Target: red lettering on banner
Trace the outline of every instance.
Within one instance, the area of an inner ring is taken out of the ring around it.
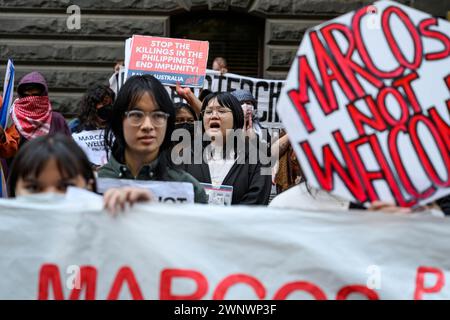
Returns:
[[[438,25],[438,18],[427,18],[419,23],[419,30],[421,34],[425,37],[433,39],[441,42],[444,47],[442,51],[430,53],[425,54],[425,60],[438,60],[446,58],[450,55],[450,38],[446,35],[438,31],[430,30],[429,27]]]
[[[322,290],[321,288],[310,282],[306,281],[300,281],[296,282],[293,282],[286,284],[279,289],[275,294],[273,300],[285,300],[287,296],[296,291],[303,291],[309,293],[317,300],[327,300],[326,294]]]
[[[325,191],[332,191],[334,188],[334,183],[333,174],[336,172],[358,201],[362,202],[366,201],[366,197],[360,181],[358,173],[352,163],[351,156],[346,147],[346,144],[340,132],[336,130],[333,134],[345,161],[345,166],[341,164],[334,154],[329,145],[322,146],[322,160],[323,166],[320,165],[308,141],[304,141],[300,143],[300,146],[303,150],[308,160],[308,162],[311,166],[320,185]]]
[[[355,41],[352,32],[347,26],[336,23],[331,23],[320,30],[330,50],[331,55],[336,59],[336,64],[341,68],[343,73],[356,93],[357,97],[360,98],[367,94],[356,77],[356,73],[360,75],[375,87],[380,88],[384,86],[383,82],[379,79],[352,60],[352,56],[355,49]],[[334,31],[339,31],[346,39],[348,43],[348,47],[346,53],[342,52],[333,34]]]
[[[404,67],[400,65],[393,70],[389,71],[383,71],[377,68],[370,56],[366,48],[362,37],[361,30],[361,21],[363,17],[367,14],[371,14],[367,7],[365,7],[355,12],[352,21],[352,29],[354,33],[355,43],[359,54],[363,62],[370,72],[378,77],[383,78],[394,78],[399,76],[403,73]]]
[[[422,300],[424,294],[436,293],[440,291],[443,287],[445,283],[445,278],[444,273],[440,269],[432,267],[420,267],[417,269],[416,280],[416,285],[414,295],[414,300]],[[434,285],[430,287],[425,287],[425,274],[432,274],[436,276],[436,281]]]
[[[266,290],[263,284],[259,280],[254,277],[244,274],[235,274],[228,276],[219,283],[216,288],[213,295],[213,300],[223,300],[226,294],[230,287],[236,284],[241,283],[247,284],[253,288],[257,296],[260,300],[264,299],[266,294]]]
[[[392,161],[395,167],[399,177],[406,191],[414,197],[420,199],[424,199],[429,197],[435,193],[436,188],[432,185],[427,189],[421,193],[416,189],[408,175],[405,168],[403,164],[402,157],[400,154],[397,141],[398,139],[398,134],[401,132],[407,133],[406,126],[397,126],[390,131],[388,137],[388,144],[391,155]]]
[[[160,300],[199,300],[204,297],[208,290],[208,282],[204,275],[199,272],[193,270],[175,269],[166,269],[161,272],[160,293]],[[172,292],[172,278],[187,278],[192,280],[196,282],[197,288],[195,292],[191,294],[187,295],[174,295]]]
[[[359,135],[362,136],[366,134],[364,127],[365,124],[376,130],[381,132],[387,129],[386,123],[378,110],[378,108],[373,99],[372,96],[369,95],[364,97],[364,100],[369,109],[369,110],[373,117],[370,117],[364,114],[356,107],[354,103],[350,103],[347,107],[349,115]]]
[[[307,112],[305,104],[309,102],[308,90],[310,86],[316,97],[318,102],[325,114],[328,114],[332,111],[324,94],[308,62],[306,56],[300,56],[298,59],[298,89],[289,91],[288,95],[298,112],[308,132],[313,132],[315,129]]]
[[[316,62],[325,92],[328,99],[328,105],[330,109],[330,112],[337,110],[339,106],[338,106],[332,83],[333,81],[337,82],[339,86],[350,101],[355,99],[355,96],[343,75],[341,73],[328,54],[319,39],[316,31],[311,31],[309,35],[315,54]],[[330,69],[331,75],[329,72]]]
[[[69,298],[71,300],[78,300],[80,297],[82,289],[84,288],[86,289],[85,300],[95,300],[96,296],[96,291],[97,271],[95,267],[89,266],[81,266],[80,269],[80,288],[73,288]]]
[[[409,101],[415,113],[421,113],[422,109],[411,85],[411,82],[416,79],[418,79],[418,75],[415,71],[405,76],[394,81],[392,82],[393,86],[398,87],[402,87],[405,92],[405,94]]]
[[[120,269],[117,274],[114,280],[113,284],[109,293],[106,300],[117,300],[120,294],[122,288],[125,282],[127,282],[131,295],[134,300],[143,300],[144,298],[135,276],[131,268],[126,266]]]
[[[435,107],[431,107],[433,108],[428,109],[429,116],[431,120],[435,125],[441,137],[444,141],[444,143],[447,147],[450,153],[450,125],[446,124],[445,122],[440,116]],[[450,105],[447,105],[449,113],[450,115]]]
[[[48,300],[50,286],[52,286],[55,300],[64,300],[64,296],[62,286],[60,272],[58,266],[54,264],[45,264],[41,267],[39,275],[38,294],[38,300]]]
[[[379,297],[377,293],[373,290],[365,286],[359,285],[350,285],[342,288],[338,291],[336,298],[336,300],[346,300],[350,294],[356,293],[365,295],[369,300],[379,300]]]
[[[414,70],[419,68],[422,62],[423,54],[423,48],[419,34],[413,23],[409,17],[400,7],[390,6],[383,11],[382,16],[382,28],[385,34],[389,46],[397,60],[403,66],[410,69]],[[412,62],[408,61],[402,52],[393,34],[389,23],[390,19],[394,13],[403,23],[406,27],[413,41],[414,45],[414,58]]]
[[[377,97],[377,102],[379,110],[386,122],[391,126],[401,125],[405,123],[409,117],[409,113],[408,106],[402,95],[395,88],[389,87],[384,87],[379,93]],[[392,117],[388,109],[393,109],[389,107],[391,106],[386,106],[386,98],[387,94],[393,96],[398,103],[400,107],[401,113],[400,119],[396,119]]]
[[[52,285],[55,300],[64,300],[64,296],[62,287],[62,283],[59,269],[57,265],[51,264],[44,264],[41,268],[39,276],[38,300],[48,300],[49,296],[49,289]],[[69,297],[70,300],[75,300],[79,299],[83,288],[86,288],[85,300],[96,300],[96,289],[97,271],[95,267],[89,266],[80,266],[79,283],[79,288],[73,288]]]
[[[402,194],[394,175],[389,165],[376,135],[370,135],[368,136],[361,137],[349,143],[348,146],[352,155],[352,159],[353,159],[363,182],[364,187],[368,195],[370,201],[380,200],[372,183],[375,180],[385,180],[398,203],[402,206],[411,206],[417,203],[417,199],[410,202],[406,201]],[[380,168],[380,171],[368,171],[363,162],[357,148],[367,143],[370,147]]]
[[[409,132],[411,136],[411,140],[418,154],[420,160],[426,172],[431,179],[431,180],[435,185],[443,187],[450,187],[450,155],[448,151],[448,146],[446,146],[444,141],[441,137],[438,131],[430,119],[423,115],[415,115],[411,120],[409,124]],[[433,137],[442,157],[443,162],[446,169],[447,176],[447,180],[442,180],[439,176],[423,146],[418,134],[418,127],[417,129],[419,123],[423,123]]]

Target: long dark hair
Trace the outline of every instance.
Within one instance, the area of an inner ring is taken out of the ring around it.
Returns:
[[[32,176],[37,177],[50,159],[55,159],[57,164],[58,169],[61,175],[70,179],[80,175],[85,179],[86,183],[92,182],[93,192],[97,191],[95,177],[89,161],[86,155],[73,139],[61,134],[49,135],[36,138],[26,143],[19,151],[15,157],[11,167],[8,183],[9,194],[12,198],[16,196],[16,186],[19,179],[23,179]]]
[[[156,170],[156,176],[160,178],[164,178],[166,172],[166,168],[170,165],[171,136],[174,129],[175,117],[175,111],[173,103],[168,93],[162,84],[156,78],[151,75],[146,74],[133,76],[128,79],[121,88],[113,105],[112,115],[109,123],[105,131],[105,144],[107,151],[111,151],[114,158],[121,163],[125,162],[125,155],[126,143],[123,130],[123,121],[125,116],[125,112],[131,109],[142,97],[146,92],[153,98],[160,110],[168,114],[166,130],[164,139],[159,151],[159,164]]]
[[[94,85],[87,90],[83,97],[81,101],[80,107],[80,111],[78,116],[80,123],[78,131],[83,131],[87,127],[95,127],[98,125],[97,120],[97,110],[96,106],[104,101],[105,97],[110,97],[113,103],[115,98],[115,94],[113,90],[106,86],[102,85]]]

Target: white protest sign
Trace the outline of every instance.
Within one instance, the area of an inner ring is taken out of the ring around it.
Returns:
[[[128,186],[141,187],[150,190],[158,202],[169,203],[194,203],[194,191],[192,183],[186,182],[155,181],[136,180],[123,179],[99,178],[97,181],[97,188],[99,193],[103,193],[110,188],[116,188]]]
[[[79,133],[73,133],[72,137],[74,140],[86,154],[90,162],[96,165],[100,166],[104,165],[108,162],[107,157],[107,153],[104,142],[104,130],[102,129],[97,130],[83,131]]]
[[[399,215],[365,212],[343,213],[281,210],[265,208],[215,206],[212,213],[210,205],[135,205],[129,212],[113,217],[102,211],[79,209],[68,204],[26,205],[15,200],[0,200],[0,231],[4,241],[0,241],[0,286],[0,299],[255,299],[450,299],[450,261],[448,257],[448,244],[450,240],[450,219],[427,216]]]
[[[425,13],[391,1],[380,1],[368,6],[347,14],[310,29],[304,37],[290,71],[277,107],[278,112],[309,183],[313,186],[358,202],[367,202],[376,200],[393,201],[402,206],[414,206],[430,202],[450,193],[450,38],[450,23],[444,20],[436,19]]]

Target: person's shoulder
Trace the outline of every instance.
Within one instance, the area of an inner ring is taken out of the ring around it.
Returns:
[[[114,161],[111,156],[109,160],[105,165],[104,165],[98,169],[98,177],[101,178],[117,178],[117,175],[114,163],[113,164]]]
[[[50,132],[60,132],[64,133],[68,135],[71,133],[66,121],[64,117],[61,113],[53,111],[52,110],[51,127]]]
[[[59,121],[62,120],[65,122],[65,118],[64,117],[61,113],[54,111],[52,111],[52,118]]]
[[[283,192],[279,194],[271,201],[269,205],[270,207],[285,208],[293,208],[297,207],[301,207],[301,203],[305,194],[304,188],[300,185],[296,185]]]

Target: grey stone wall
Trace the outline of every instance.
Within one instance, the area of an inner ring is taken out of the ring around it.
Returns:
[[[26,73],[35,70],[42,72],[48,80],[52,102],[55,109],[60,111],[68,118],[76,114],[81,96],[88,86],[97,83],[106,83],[111,74],[114,61],[124,56],[124,40],[134,34],[170,36],[170,17],[182,13],[204,11],[217,11],[240,12],[265,18],[265,35],[263,68],[265,77],[276,78],[284,78],[297,48],[306,29],[323,21],[372,2],[365,0],[101,0],[0,0],[0,63],[3,67],[9,57],[14,58],[17,69],[16,81]],[[439,16],[445,16],[450,9],[448,2],[439,0],[401,0],[400,2],[410,5]],[[67,28],[66,21],[69,15],[66,11],[70,4],[78,5],[81,9],[81,27],[78,31]],[[3,83],[3,70],[0,70],[0,83]]]

